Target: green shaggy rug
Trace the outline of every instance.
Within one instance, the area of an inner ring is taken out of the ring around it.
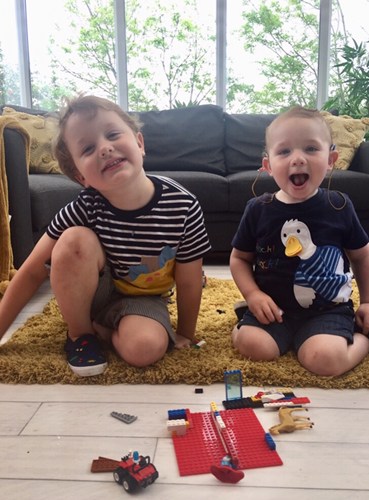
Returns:
[[[17,331],[7,343],[0,346],[0,383],[47,384],[102,384],[133,383],[164,384],[168,383],[207,384],[223,381],[223,371],[239,369],[243,373],[243,385],[336,388],[369,388],[369,356],[355,369],[341,377],[324,378],[313,375],[300,366],[293,354],[288,354],[272,362],[253,362],[244,359],[232,348],[230,334],[236,320],[233,308],[233,303],[241,298],[237,289],[232,281],[208,278],[207,285],[203,291],[203,298],[198,322],[197,337],[206,341],[205,345],[199,349],[192,348],[170,351],[164,359],[149,368],[139,369],[127,365],[112,352],[107,353],[109,365],[104,374],[93,377],[80,378],[74,375],[67,366],[63,349],[66,336],[66,326],[62,319],[55,300],[51,300],[46,306],[43,313],[30,318],[24,326]],[[174,303],[170,306],[174,326],[176,321]]]

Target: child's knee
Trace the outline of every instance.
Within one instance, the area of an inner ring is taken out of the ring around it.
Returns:
[[[270,361],[277,358],[280,354],[278,346],[272,337],[266,332],[260,329],[259,329],[242,326],[238,329],[236,326],[232,333],[233,346],[238,350],[241,355],[255,361]]]
[[[52,265],[62,265],[74,262],[80,262],[85,263],[94,261],[94,257],[103,263],[104,259],[104,254],[100,243],[95,233],[90,229],[83,227],[72,227],[63,232],[63,233],[58,240],[52,252]]]
[[[141,367],[149,366],[162,358],[167,351],[169,343],[169,338],[167,332],[163,327],[156,331],[145,329],[143,324],[139,332],[134,328],[130,328],[127,324],[123,325],[119,324],[119,330],[114,332],[112,336],[112,342],[116,351],[122,359],[132,366]]]
[[[306,348],[302,346],[297,353],[298,360],[304,368],[313,373],[320,376],[336,376],[341,374],[344,366],[347,364],[347,348],[344,350],[339,350],[335,349],[331,346],[327,346],[327,348],[316,348],[312,345]]]

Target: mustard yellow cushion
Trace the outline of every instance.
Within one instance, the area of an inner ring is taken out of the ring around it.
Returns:
[[[322,114],[332,130],[333,141],[339,154],[338,159],[334,167],[343,170],[348,169],[356,151],[363,140],[366,133],[369,129],[369,118],[355,119],[347,115],[335,116],[325,111],[321,111]]]
[[[45,116],[33,115],[22,112],[18,112],[9,107],[4,107],[3,111],[3,115],[10,115],[17,119],[22,126],[26,129],[30,136],[31,141],[30,152],[30,173],[55,173],[59,174],[62,173],[52,152],[52,142],[57,133],[58,127],[58,121],[55,117],[49,116]]]

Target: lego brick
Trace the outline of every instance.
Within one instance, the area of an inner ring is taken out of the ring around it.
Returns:
[[[275,402],[266,403],[265,402],[263,406],[266,408],[279,408],[283,406],[296,406],[305,404],[309,404],[311,402],[309,398],[305,397],[297,397],[288,399],[286,399],[274,401]]]
[[[261,400],[262,399],[258,399],[250,397],[246,397],[246,398],[237,399],[233,400],[226,400],[222,402],[224,408],[228,410],[232,409],[249,408],[261,408],[264,406]]]
[[[168,410],[168,419],[171,420],[175,420],[186,419],[186,409],[174,409],[172,410]]]
[[[130,414],[121,413],[114,411],[112,413],[111,411],[111,416],[119,420],[125,422],[123,423],[129,424],[136,420],[137,418],[137,416],[129,415]]]
[[[242,398],[242,375],[240,370],[232,370],[224,372],[224,377],[226,393],[226,401],[233,400],[237,400]]]
[[[119,461],[104,457],[99,457],[98,459],[94,459],[92,462],[91,467],[91,472],[95,473],[102,472],[112,472],[119,466],[120,462],[121,461]]]
[[[238,399],[230,400],[226,400],[222,402],[225,409],[252,408],[273,407],[277,408],[280,406],[289,406],[306,404],[310,403],[309,398],[305,397],[297,397],[292,393],[283,393],[284,397],[281,399],[275,400],[275,399],[269,402],[263,401],[267,395],[267,393],[260,393],[255,396]]]
[[[184,419],[180,419],[178,420],[167,420],[167,427],[168,431],[173,432],[174,432],[178,435],[182,435],[186,434],[188,422]]]
[[[232,452],[237,456],[239,468],[246,469],[282,465],[282,461],[277,452],[269,447],[265,439],[265,431],[251,408],[223,411],[219,412],[226,426],[226,442],[228,446],[232,446]],[[204,413],[191,413],[192,428],[188,429],[185,436],[172,436],[180,476],[208,473],[213,464],[220,464],[225,454],[224,447],[218,435],[211,412]]]
[[[266,442],[270,449],[274,450],[276,449],[276,445],[275,442],[272,437],[270,433],[265,433],[265,438]]]

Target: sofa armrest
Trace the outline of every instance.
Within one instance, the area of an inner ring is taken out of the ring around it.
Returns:
[[[20,266],[32,250],[34,245],[33,238],[31,212],[30,196],[24,139],[16,129],[4,128],[4,135],[5,163],[8,186],[9,212],[11,216],[10,228],[11,232],[11,241],[15,268],[21,267]]]
[[[351,163],[349,169],[355,171],[369,174],[369,142],[362,142],[357,150]]]

